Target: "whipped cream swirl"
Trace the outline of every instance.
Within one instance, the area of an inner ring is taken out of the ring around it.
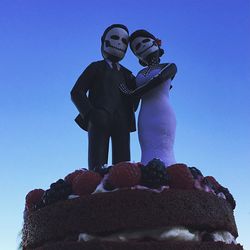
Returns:
[[[105,236],[101,236],[93,235],[85,233],[80,233],[77,241],[87,241],[96,240],[107,241],[124,242],[132,240],[143,240],[144,238],[148,238],[159,241],[165,240],[186,241],[194,241],[198,242],[202,241],[202,235],[204,232],[190,230],[184,227],[178,226],[180,227],[164,228],[159,229],[139,230],[132,230],[121,232],[115,233]],[[231,233],[224,231],[216,231],[211,234],[215,242],[219,241],[223,242],[227,244],[237,244],[235,238]]]

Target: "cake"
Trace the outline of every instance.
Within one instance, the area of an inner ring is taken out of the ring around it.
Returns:
[[[235,202],[228,189],[222,186],[211,176],[204,177],[197,168],[189,167],[184,164],[174,164],[166,169],[160,160],[154,159],[145,166],[141,164],[125,162],[91,171],[85,169],[77,170],[51,185],[49,190],[35,189],[26,196],[26,204],[24,216],[23,235],[22,245],[24,250],[53,250],[57,249],[107,250],[174,250],[182,249],[189,250],[193,249],[206,250],[234,250],[243,249],[241,245],[235,242],[238,234],[233,212],[235,207]]]

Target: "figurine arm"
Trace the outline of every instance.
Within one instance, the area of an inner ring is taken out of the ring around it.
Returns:
[[[94,72],[95,72],[93,64],[90,64],[79,77],[71,91],[71,98],[73,102],[78,110],[83,119],[84,118],[89,115],[89,114],[93,109],[93,107],[89,100],[87,96],[87,91],[91,88],[91,84],[93,84],[94,79],[95,75]]]
[[[136,88],[136,79],[134,75],[132,74],[131,74],[130,78],[131,76],[130,85],[132,90],[135,90]],[[140,99],[141,98],[135,98],[137,97],[133,98],[133,105],[134,111],[136,111],[139,105]]]
[[[170,79],[170,77],[172,81],[173,80],[177,72],[177,66],[173,63],[169,63],[171,64],[168,64],[162,69],[160,73],[162,72],[162,76],[161,77],[163,81],[166,80]],[[170,89],[172,89],[172,87],[174,86],[170,85]]]
[[[163,67],[159,73],[152,78],[146,83],[139,87],[135,90],[133,91],[133,95],[140,97],[152,89],[156,87],[165,81],[169,79],[173,79],[177,71],[177,68],[175,64],[174,63],[170,63]]]
[[[120,84],[120,89],[123,93],[132,97],[140,98],[142,96],[147,92],[154,88],[168,79],[173,79],[177,71],[177,68],[175,64],[173,63],[169,64],[168,63],[165,67],[164,66],[160,72],[146,83],[143,85],[133,90],[128,89],[126,85],[122,84]]]

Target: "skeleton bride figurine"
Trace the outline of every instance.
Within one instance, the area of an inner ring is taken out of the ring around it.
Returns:
[[[136,89],[132,91],[128,90],[125,85],[121,84],[120,88],[123,93],[136,99],[141,98],[141,106],[138,118],[138,133],[141,150],[141,163],[146,164],[154,158],[158,158],[165,163],[165,166],[169,166],[176,163],[173,147],[175,138],[176,122],[175,114],[169,102],[169,92],[172,86],[171,81],[174,77],[177,71],[176,65],[173,63],[164,63],[160,64],[160,58],[164,52],[160,47],[160,40],[156,39],[153,35],[145,30],[137,30],[130,36],[130,48],[139,60],[140,64],[146,67],[139,72],[136,77]]]

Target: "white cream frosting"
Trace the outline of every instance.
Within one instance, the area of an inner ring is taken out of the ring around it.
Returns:
[[[116,188],[111,190],[107,190],[104,188],[106,180],[107,180],[108,176],[108,174],[106,174],[103,178],[102,180],[96,188],[94,192],[92,194],[98,193],[111,192],[121,190],[121,188]],[[143,190],[160,193],[164,190],[169,189],[171,188],[168,186],[162,186],[156,189],[145,187],[147,186],[137,185],[132,187],[131,187],[128,189],[135,190]],[[208,186],[206,185],[202,186],[200,180],[195,180],[194,185],[195,188],[199,190],[202,190],[206,192],[212,193],[215,195],[216,195],[214,191]],[[221,192],[217,194],[217,197],[221,198],[226,199],[225,195]]]
[[[227,244],[237,244],[235,239],[233,235],[231,233],[224,231],[215,231],[217,232],[213,232],[212,234],[214,238],[214,241],[221,241]]]
[[[93,195],[95,193],[112,192],[116,191],[121,190],[121,188],[117,188],[110,191],[105,189],[104,186],[106,181],[108,177],[108,174],[106,174],[103,178],[102,180],[96,188],[94,192],[93,191]],[[135,190],[145,190],[153,192],[155,192],[159,193],[166,189],[169,189],[169,186],[161,186],[161,187],[157,189],[149,188],[145,186],[140,185],[136,185],[136,186],[131,187],[128,189]],[[125,187],[124,189],[126,189]]]
[[[188,241],[199,241],[199,233],[198,231],[194,232],[191,233],[189,230],[183,227],[176,227],[169,230],[164,231],[160,236],[160,239],[169,239],[173,240]]]
[[[81,197],[78,195],[71,194],[73,195],[69,195],[68,198],[69,199],[73,199]]]
[[[154,240],[165,240],[188,241],[201,241],[201,232],[197,231],[191,231],[184,227],[179,226],[181,227],[163,228],[159,229],[143,230],[138,231],[132,230],[124,232],[116,233],[105,236],[100,236],[92,235],[84,233],[80,233],[79,236],[78,241],[90,241],[96,239],[103,241],[111,241],[120,242],[132,240],[137,240],[145,238],[150,238]],[[221,241],[227,244],[231,244],[232,243],[236,244],[235,238],[229,232],[223,231],[217,231],[212,233],[214,237],[214,241]]]
[[[92,193],[98,193],[107,192],[111,192],[107,190],[104,188],[104,185],[108,177],[108,174],[105,174],[103,178],[99,184],[96,188],[94,192]],[[113,191],[116,191],[120,189],[117,188],[115,189],[111,190]]]

